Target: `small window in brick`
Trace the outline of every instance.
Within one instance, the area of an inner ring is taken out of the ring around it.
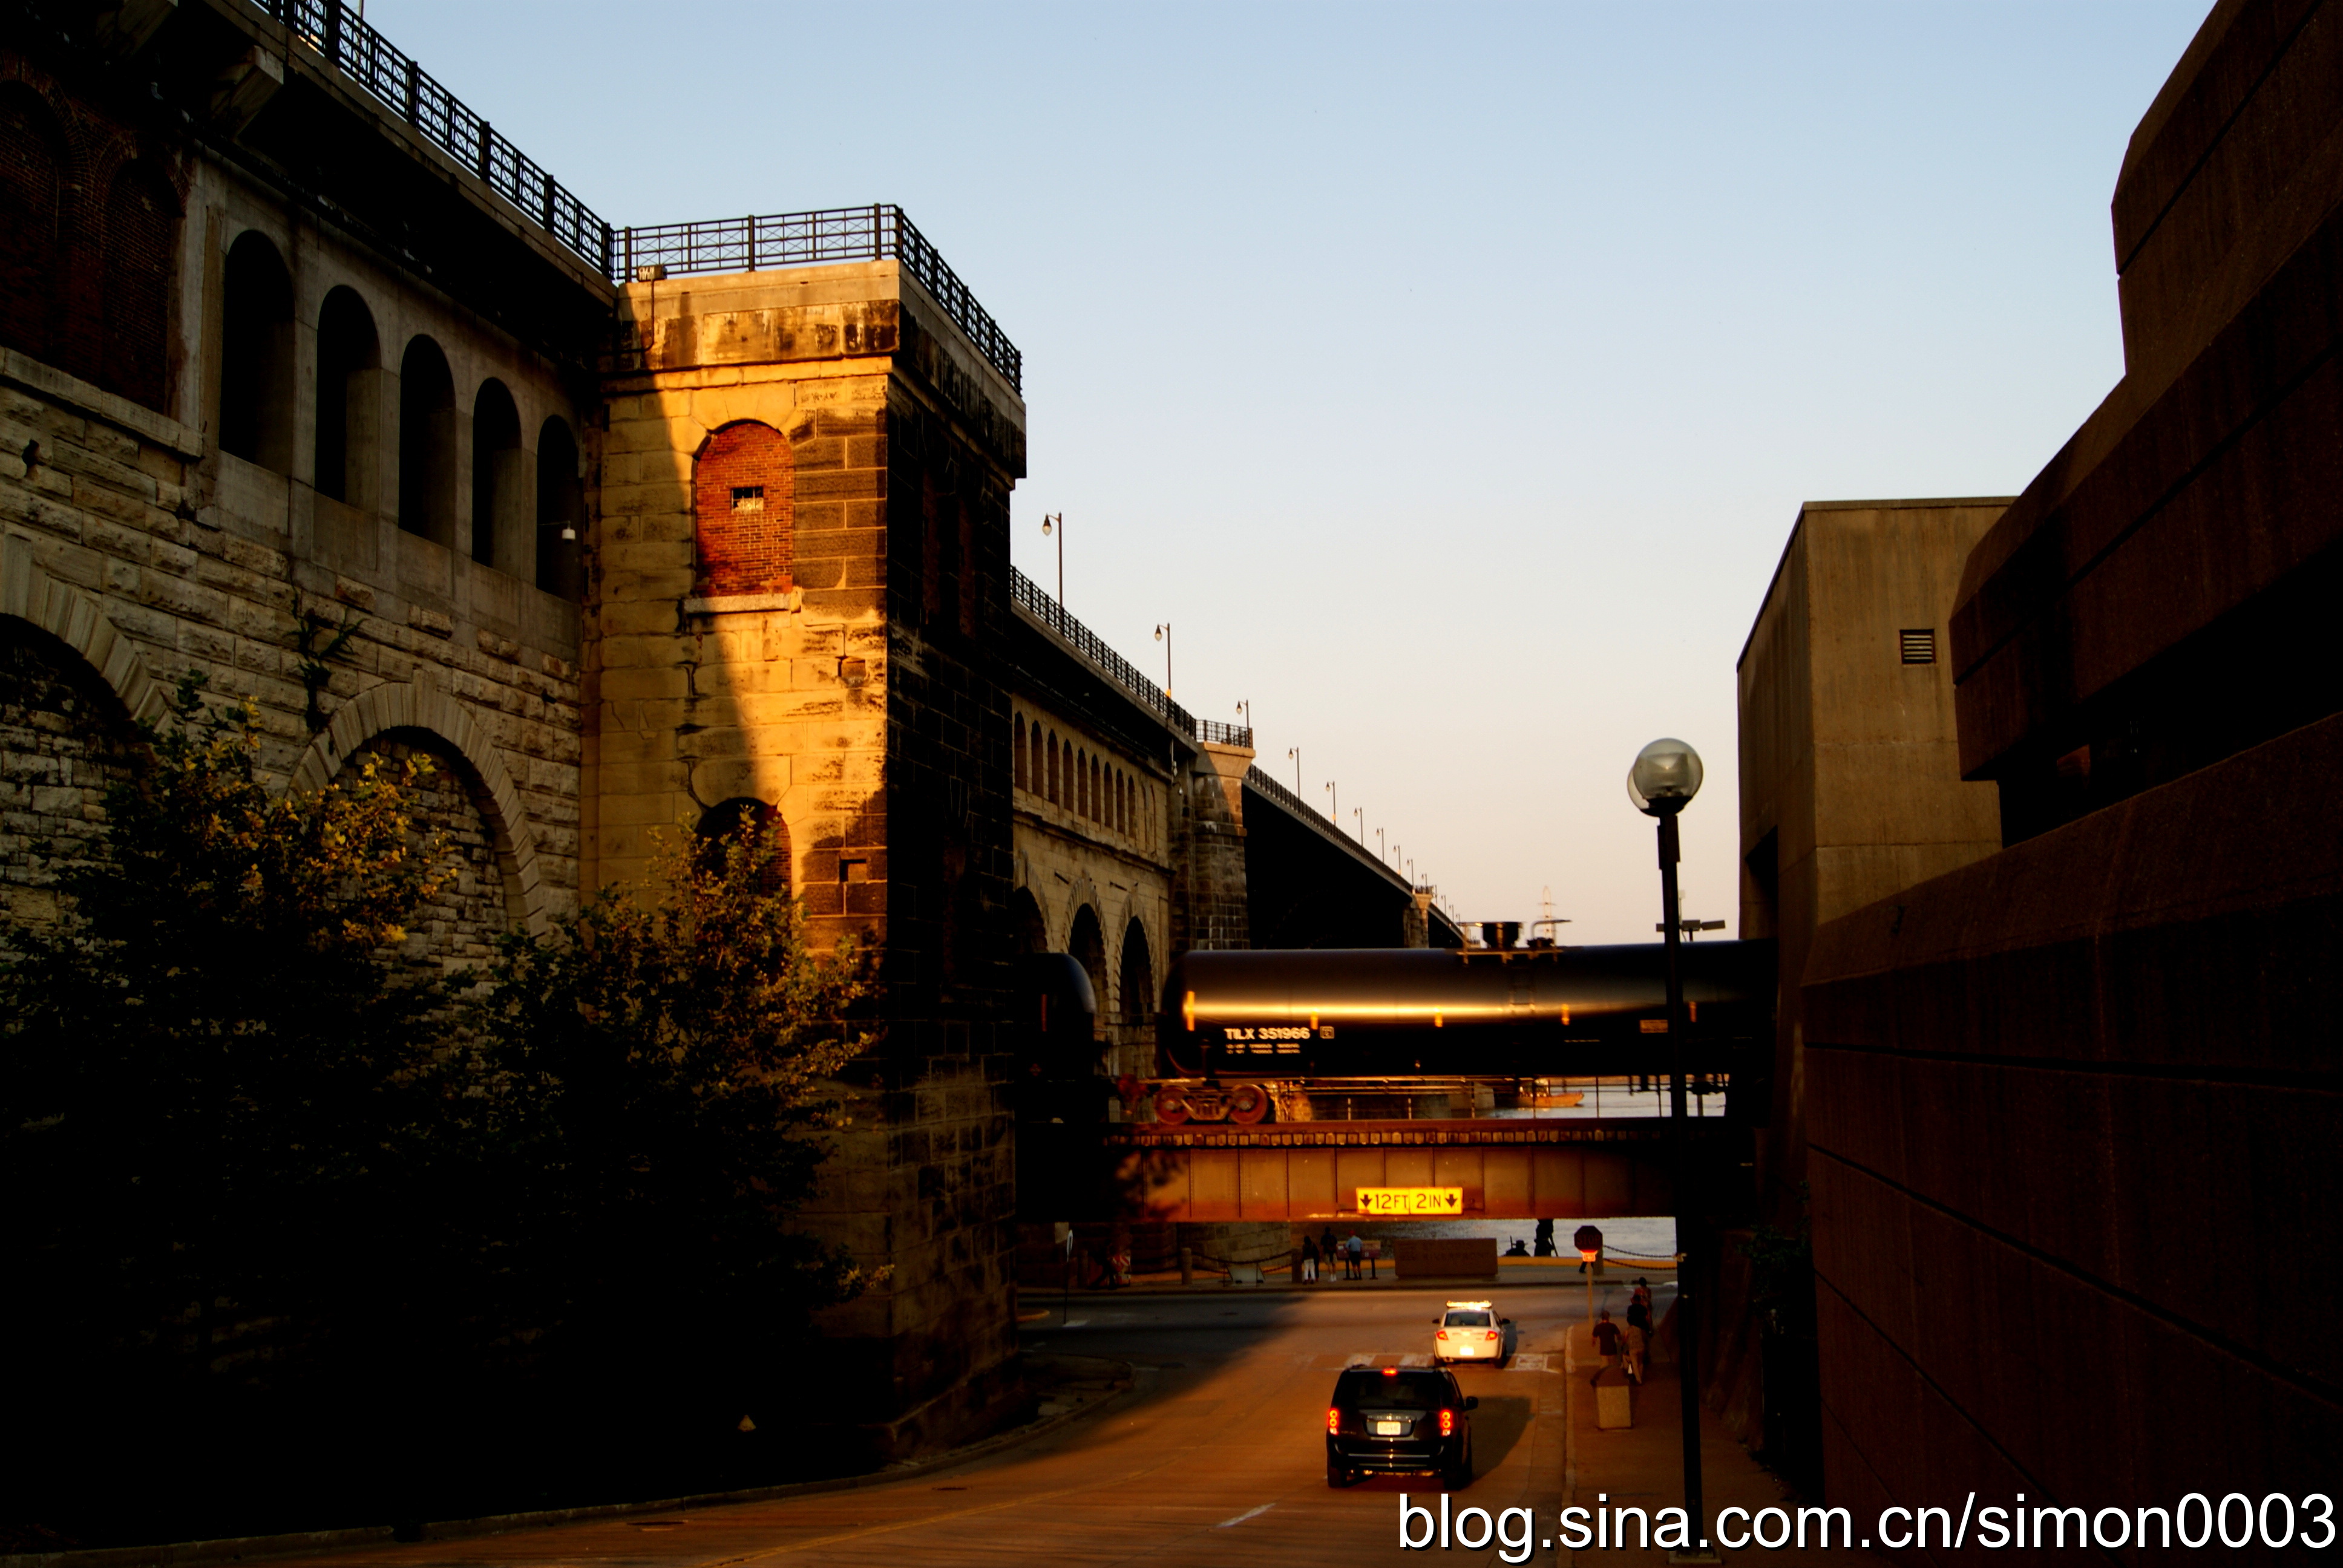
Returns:
[[[788,440],[774,427],[754,421],[739,421],[715,431],[694,465],[697,561],[699,592],[709,596],[758,595],[787,591],[793,584],[793,459]]]
[[[1936,662],[1936,636],[1934,628],[1906,628],[1899,633],[1901,662],[1906,665],[1927,665]]]

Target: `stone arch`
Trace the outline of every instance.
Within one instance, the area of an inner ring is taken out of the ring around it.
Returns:
[[[1090,978],[1094,992],[1100,999],[1100,1010],[1101,1017],[1108,1012],[1107,965],[1103,930],[1094,906],[1085,900],[1076,910],[1070,926],[1066,951],[1079,962]]]
[[[290,787],[311,792],[324,789],[348,759],[377,736],[398,730],[425,731],[448,745],[473,776],[472,780],[491,809],[485,813],[495,834],[497,859],[530,930],[542,932],[546,926],[546,894],[537,849],[516,785],[486,733],[459,702],[447,693],[417,683],[401,681],[371,687],[342,705],[295,768]]]
[[[1142,921],[1135,915],[1129,920],[1123,932],[1118,963],[1118,1013],[1128,1022],[1140,1025],[1151,1021],[1153,1011],[1154,981],[1151,946]]]
[[[455,544],[455,505],[457,473],[456,415],[452,375],[445,351],[428,336],[417,335],[404,349],[400,370],[398,441],[399,468],[397,512],[399,528],[452,548]]]
[[[733,797],[707,809],[699,819],[694,830],[703,853],[718,851],[723,840],[739,832],[744,826],[754,825],[766,838],[769,857],[759,882],[763,891],[789,891],[792,884],[793,859],[790,836],[787,822],[775,806],[753,797]]]
[[[167,692],[153,679],[134,642],[117,631],[96,598],[74,585],[52,578],[35,560],[28,542],[10,538],[0,544],[0,614],[25,620],[64,643],[94,668],[113,691],[132,721],[160,722],[167,713]]]
[[[478,387],[474,397],[471,486],[472,522],[471,556],[476,562],[518,576],[531,503],[521,442],[521,420],[512,394],[502,380],[490,377]]]
[[[1026,746],[1027,727],[1023,715],[1020,713],[1013,715],[1012,734],[1012,768],[1014,789],[1023,792],[1031,788]]]
[[[372,313],[358,292],[345,284],[330,290],[321,304],[317,334],[317,353],[314,486],[319,494],[363,510],[377,505],[380,395],[379,338]]]
[[[281,474],[291,470],[295,387],[292,280],[278,247],[266,234],[249,228],[236,237],[226,254],[220,330],[220,380],[216,442],[221,450]]]
[[[17,617],[0,617],[0,746],[13,798],[0,824],[0,906],[22,920],[45,920],[57,913],[53,889],[60,872],[91,862],[103,832],[103,808],[107,789],[131,779],[142,739],[115,693],[99,673],[60,638]]]
[[[710,597],[786,593],[793,585],[793,454],[788,439],[773,427],[751,419],[728,423],[711,433],[694,458],[695,572],[699,593]]]
[[[1013,891],[1011,906],[1011,929],[1017,951],[1022,954],[1039,954],[1050,951],[1046,918],[1036,897],[1029,888],[1020,887]]]

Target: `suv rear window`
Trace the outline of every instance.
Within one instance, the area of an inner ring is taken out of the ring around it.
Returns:
[[[1393,1376],[1373,1371],[1344,1371],[1338,1383],[1334,1402],[1341,1406],[1390,1409],[1436,1409],[1448,1402],[1449,1379],[1438,1372],[1403,1370]]]
[[[1443,1326],[1486,1328],[1493,1325],[1493,1315],[1489,1311],[1474,1310],[1459,1310],[1447,1312]]]

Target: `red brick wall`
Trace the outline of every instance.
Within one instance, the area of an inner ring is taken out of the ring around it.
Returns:
[[[68,91],[19,56],[0,49],[0,344],[166,413],[170,367],[168,307],[186,170],[176,155],[159,154],[137,127],[93,98]]]
[[[698,581],[701,594],[714,596],[780,592],[792,587],[794,487],[791,453],[787,439],[769,426],[744,420],[722,427],[713,435],[695,465],[695,508]],[[761,489],[761,506],[745,505],[738,491]]]

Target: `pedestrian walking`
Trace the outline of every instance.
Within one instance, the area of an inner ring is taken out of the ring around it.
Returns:
[[[1651,1327],[1651,1295],[1644,1280],[1638,1278],[1634,1282],[1626,1312],[1626,1323],[1632,1329],[1640,1329],[1647,1332]]]
[[[1302,1282],[1317,1282],[1320,1253],[1316,1240],[1305,1235],[1302,1241],[1300,1254]]]
[[[1624,1352],[1624,1339],[1620,1327],[1613,1322],[1607,1311],[1603,1311],[1593,1332],[1595,1349],[1603,1359],[1603,1365],[1590,1380],[1591,1384],[1598,1381],[1602,1372],[1620,1366]]]
[[[1355,1281],[1362,1278],[1362,1261],[1363,1257],[1364,1244],[1360,1235],[1354,1231],[1349,1237],[1344,1246],[1346,1263],[1346,1278]]]
[[[1648,1362],[1649,1342],[1648,1330],[1631,1322],[1624,1332],[1626,1371],[1631,1381],[1640,1384]]]

